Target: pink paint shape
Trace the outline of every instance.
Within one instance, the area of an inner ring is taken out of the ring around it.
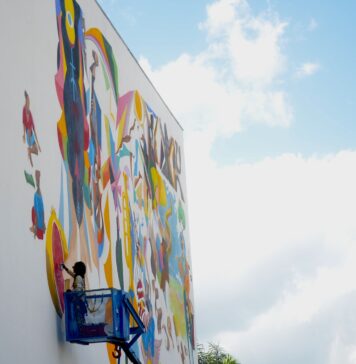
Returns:
[[[64,260],[63,251],[60,233],[58,227],[54,222],[52,233],[52,249],[53,253],[54,273],[55,280],[57,293],[59,300],[62,312],[64,312],[64,282],[63,273],[61,268],[61,264],[62,264]]]

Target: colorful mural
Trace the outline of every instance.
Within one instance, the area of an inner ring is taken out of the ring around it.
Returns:
[[[40,184],[41,172],[37,168],[34,172],[35,176],[35,180],[31,172],[24,171],[26,182],[35,189],[33,206],[31,210],[31,219],[32,223],[29,229],[35,238],[42,240],[46,229],[44,211],[44,207]],[[37,135],[33,117],[30,108],[30,98],[28,93],[24,90],[25,102],[22,113],[23,135],[23,142],[26,143],[28,160],[29,160],[31,169],[35,168],[34,167],[32,156],[37,155],[41,150]]]
[[[119,69],[114,49],[98,28],[87,29],[82,9],[75,0],[55,0],[58,36],[57,71],[54,79],[60,113],[57,123],[58,151],[61,156],[61,176],[58,207],[51,209],[46,227],[40,183],[40,172],[35,170],[35,181],[30,173],[25,172],[26,181],[36,188],[31,230],[40,240],[46,234],[46,260],[49,289],[57,314],[62,317],[64,308],[63,295],[66,280],[70,278],[59,266],[64,262],[69,268],[79,259],[87,265],[86,287],[90,289],[112,287],[120,288],[130,293],[131,301],[148,330],[135,345],[136,354],[146,363],[160,363],[163,354],[172,356],[172,362],[193,363],[195,352],[194,315],[191,286],[192,278],[187,249],[188,236],[185,212],[186,207],[182,184],[182,158],[181,147],[165,123],[145,101],[138,89],[120,94]],[[24,109],[24,141],[26,135],[29,163],[33,166],[32,156],[41,151],[29,106],[29,98],[25,92],[26,102]],[[113,363],[111,355],[112,349],[108,347],[108,360]]]

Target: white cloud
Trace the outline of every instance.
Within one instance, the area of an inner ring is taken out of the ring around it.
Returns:
[[[209,34],[207,50],[197,55],[182,55],[177,59],[153,71],[148,61],[141,56],[140,63],[186,130],[200,130],[208,128],[217,134],[230,135],[240,131],[243,124],[254,123],[262,123],[272,126],[289,126],[293,118],[293,112],[285,91],[279,87],[278,78],[283,72],[285,67],[285,58],[281,50],[281,43],[286,23],[279,21],[277,15],[270,13],[264,13],[254,16],[245,0],[219,0],[207,7],[207,20],[200,26]]]
[[[287,23],[279,20],[276,14],[269,12],[254,15],[245,0],[217,0],[207,7],[207,20],[199,26],[208,33],[208,45],[206,50],[197,55],[186,54],[154,70],[143,56],[139,62],[185,129],[185,148],[198,341],[217,341],[246,363],[271,363],[275,364],[305,362],[314,363],[352,363],[356,333],[347,327],[348,317],[336,314],[351,298],[356,305],[356,271],[353,262],[356,258],[356,226],[354,220],[356,213],[356,175],[353,171],[356,164],[356,152],[341,152],[335,155],[305,158],[299,155],[282,155],[274,159],[269,158],[253,164],[238,164],[222,167],[210,157],[211,146],[218,135],[232,135],[252,123],[288,127],[293,119],[293,111],[282,82],[287,60],[283,51],[283,38]],[[321,67],[316,63],[306,63],[299,68],[298,77],[314,74]],[[352,321],[356,321],[356,314],[351,313]]]
[[[242,362],[257,363],[285,363],[288,357],[288,349],[293,353],[296,337],[300,335],[300,350],[307,350],[307,345],[302,336],[309,337],[322,330],[331,317],[321,314],[345,295],[356,294],[356,282],[353,278],[356,274],[356,227],[354,221],[356,214],[356,175],[353,171],[356,161],[356,152],[344,152],[318,159],[287,155],[253,164],[238,165],[221,168],[203,156],[204,152],[195,156],[193,152],[194,147],[188,140],[187,166],[193,264],[199,335],[202,340],[216,340],[240,358]],[[330,357],[330,346],[337,334],[336,328],[343,328],[344,323],[336,316],[332,326],[319,335],[327,335],[327,341],[313,348],[316,353]],[[283,341],[285,358],[278,360],[277,349],[281,347]],[[213,334],[210,324],[216,325],[213,339],[208,336]],[[348,318],[356,321],[356,313]],[[203,164],[200,170],[198,162],[195,157]],[[343,345],[350,345],[342,338]],[[340,308],[336,304],[335,312]],[[356,343],[356,332],[353,337]]]
[[[248,7],[247,2],[243,0],[220,0],[222,1],[217,1],[207,6],[207,18],[206,22],[200,24],[200,29],[207,29],[210,35],[215,35],[226,30],[226,28],[230,26],[235,22],[236,16],[236,10],[238,6],[240,10],[244,9],[246,13]]]
[[[306,62],[299,67],[296,73],[297,77],[300,78],[301,78],[313,75],[314,74],[320,70],[320,64],[311,62]]]
[[[201,25],[201,29],[206,29],[213,44],[216,42],[223,45],[225,55],[231,63],[232,71],[237,80],[244,82],[264,85],[273,82],[278,75],[284,70],[285,60],[280,48],[281,39],[288,23],[279,20],[276,14],[268,12],[253,16],[247,2],[243,0],[219,0],[208,7],[208,16],[206,22]]]

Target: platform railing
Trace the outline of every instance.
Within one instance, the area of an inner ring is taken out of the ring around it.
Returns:
[[[78,292],[74,291],[65,292],[64,296],[65,306],[66,340],[72,343],[87,345],[95,343],[106,342],[114,344],[115,348],[113,355],[120,360],[121,348],[130,360],[135,364],[140,364],[140,360],[132,349],[132,346],[145,331],[145,327],[130,301],[128,293],[118,289],[108,288],[83,291]],[[130,327],[130,316],[135,324]]]

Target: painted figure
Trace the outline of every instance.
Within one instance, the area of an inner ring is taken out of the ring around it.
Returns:
[[[33,166],[32,154],[38,155],[38,152],[41,151],[32,115],[30,108],[30,99],[28,94],[25,90],[24,94],[25,98],[25,104],[23,108],[22,121],[23,119],[23,142],[27,144],[28,157],[30,161],[31,166]]]
[[[43,240],[43,238],[46,228],[45,224],[44,209],[42,195],[40,185],[40,177],[41,175],[39,170],[36,170],[35,173],[36,185],[37,189],[34,195],[34,205],[32,208],[32,225],[29,230],[39,239]]]

